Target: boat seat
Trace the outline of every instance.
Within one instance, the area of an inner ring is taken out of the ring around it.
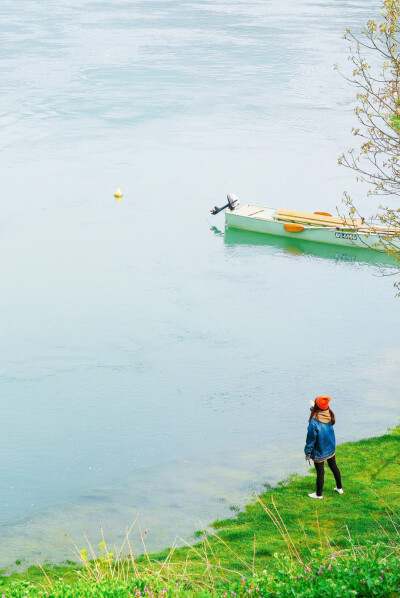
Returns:
[[[266,209],[258,206],[249,205],[245,205],[247,206],[244,206],[235,212],[242,216],[253,216],[256,214],[263,212]]]

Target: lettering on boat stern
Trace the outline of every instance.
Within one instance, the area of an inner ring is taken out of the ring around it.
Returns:
[[[350,233],[336,232],[335,235],[338,238],[348,239],[353,240],[357,240],[357,235],[355,234]]]

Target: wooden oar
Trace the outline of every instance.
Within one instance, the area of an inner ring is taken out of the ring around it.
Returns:
[[[302,224],[290,223],[285,223],[283,228],[289,232],[300,232],[307,228],[325,230],[330,230],[354,232],[359,232],[365,234],[379,234],[400,235],[400,229],[384,229],[370,228],[365,226],[363,227],[334,226],[316,226],[310,223],[304,226]],[[279,222],[282,220],[278,220]]]
[[[322,222],[316,221],[312,221],[300,219],[294,219],[282,218],[278,216],[274,219],[279,222],[286,223],[299,224],[304,226],[308,226],[324,228],[349,228],[354,229],[358,227],[351,225],[343,223],[336,223],[330,224]]]
[[[311,218],[280,215],[282,214],[278,213],[275,218],[280,221],[287,222],[292,222],[304,224],[316,225],[329,227],[330,226],[343,226],[354,227],[361,226],[364,224],[360,221],[352,221],[348,219],[327,219],[329,220],[315,218]]]
[[[362,226],[364,223],[360,220],[340,218],[341,217],[334,217],[326,215],[309,213],[278,209],[277,214],[279,218],[284,219],[296,221],[313,222],[317,222],[323,224],[334,225],[336,224],[341,225],[345,224],[353,226]]]
[[[389,236],[400,236],[400,229],[388,231],[384,230],[378,230],[378,231],[367,228],[361,228],[357,227],[351,228],[347,226],[341,226],[343,227],[335,226],[315,226],[310,224],[307,228],[334,231],[347,232],[357,234],[355,233],[368,234],[372,234],[380,236],[388,235]],[[302,232],[306,227],[300,224],[290,223],[284,224],[284,229],[289,232]]]
[[[389,235],[400,235],[400,229],[379,227],[379,226],[374,227],[361,222],[360,220],[343,219],[331,217],[318,216],[306,213],[283,210],[277,210],[277,213],[273,220],[284,223],[284,228],[289,232],[301,232],[306,227],[319,228],[327,230],[332,230],[345,231],[364,234]],[[264,220],[271,220],[270,216],[259,216],[256,211],[252,216]],[[297,216],[288,214],[299,214]],[[304,217],[299,215],[304,213]]]

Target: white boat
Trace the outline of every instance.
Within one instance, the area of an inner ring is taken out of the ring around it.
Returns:
[[[385,227],[368,224],[363,220],[335,217],[325,212],[318,212],[312,213],[284,210],[248,204],[242,207],[238,207],[238,200],[229,198],[229,206],[225,213],[227,227],[239,229],[282,237],[294,238],[319,243],[374,249],[380,251],[396,250],[400,249],[400,228]]]

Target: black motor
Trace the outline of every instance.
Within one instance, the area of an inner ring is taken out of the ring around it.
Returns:
[[[227,208],[231,211],[233,211],[239,204],[239,199],[236,195],[232,194],[233,195],[227,195],[227,197],[228,203],[225,205],[219,208],[216,206],[211,210],[211,214],[215,215]]]

